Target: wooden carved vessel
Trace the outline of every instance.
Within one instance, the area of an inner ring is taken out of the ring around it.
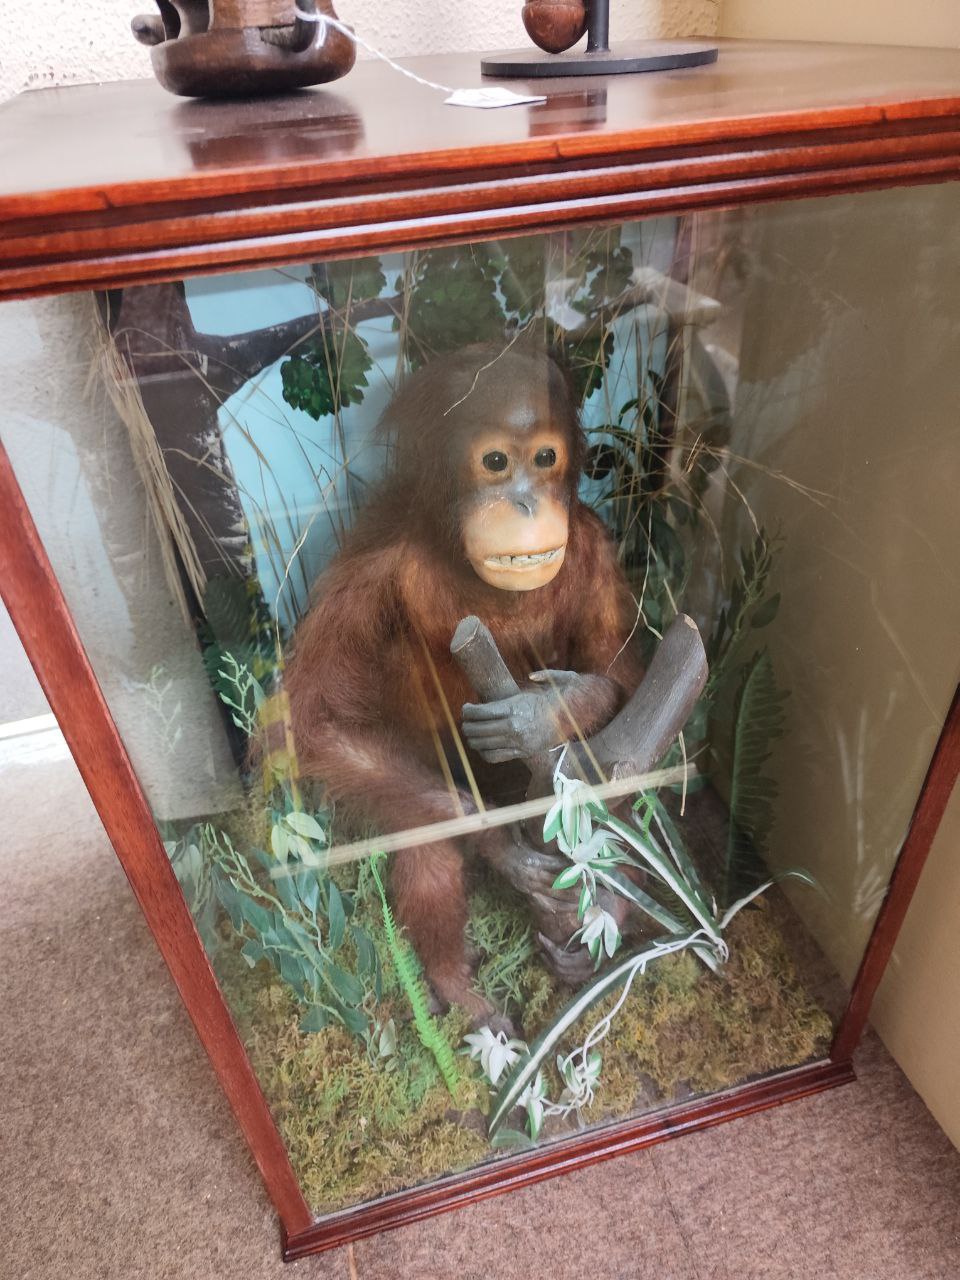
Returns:
[[[349,72],[355,61],[355,43],[344,33],[297,14],[321,14],[337,18],[331,0],[304,0],[299,10],[294,0],[157,0],[159,15],[140,15],[131,22],[135,37],[150,48],[156,78],[171,93],[192,97],[233,97],[269,94],[336,80]]]

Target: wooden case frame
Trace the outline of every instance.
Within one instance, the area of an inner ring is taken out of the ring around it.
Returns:
[[[0,300],[179,278],[191,274],[473,239],[668,212],[960,178],[960,52],[724,42],[718,64],[655,84],[624,76],[572,96],[566,86],[543,85],[558,111],[541,133],[490,121],[488,112],[413,121],[404,147],[339,156],[336,144],[319,160],[263,151],[256,128],[266,118],[295,132],[307,101],[318,105],[332,132],[363,130],[395,111],[392,73],[362,65],[332,99],[308,96],[277,104],[175,104],[149,83],[28,94],[0,110],[16,141],[0,144],[0,183]],[[556,1142],[317,1220],[307,1205],[164,850],[150,810],[87,657],[6,455],[0,447],[0,585],[5,603],[174,980],[246,1136],[282,1223],[284,1257],[293,1259],[851,1080],[853,1050],[960,768],[960,693],[955,696],[918,798],[907,836],[827,1060]],[[215,162],[133,164],[130,127],[145,112],[172,131],[205,118]],[[474,59],[418,60],[427,78],[475,79]],[[623,120],[623,127],[596,128],[597,90]],[[67,155],[69,185],[45,186],[45,169]],[[772,81],[788,85],[770,109]],[[79,140],[77,120],[98,149]],[[770,66],[767,77],[758,74],[758,54]],[[120,159],[101,161],[113,145]]]

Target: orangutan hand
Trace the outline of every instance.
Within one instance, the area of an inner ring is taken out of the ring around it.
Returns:
[[[462,710],[464,735],[469,746],[488,763],[500,763],[517,759],[525,759],[561,745],[584,731],[578,722],[584,702],[593,702],[599,683],[607,685],[606,678],[567,671],[545,670],[532,673],[529,678],[536,687],[499,701],[479,704],[465,704]]]

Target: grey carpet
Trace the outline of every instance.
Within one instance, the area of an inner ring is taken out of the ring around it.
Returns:
[[[857,1084],[437,1218],[285,1269],[279,1260],[276,1222],[245,1146],[70,761],[41,758],[31,765],[0,764],[0,886],[0,1070],[0,1275],[6,1280],[164,1280],[263,1280],[280,1275],[367,1280],[489,1280],[648,1280],[953,1280],[960,1275],[960,1158],[874,1037],[859,1054]]]

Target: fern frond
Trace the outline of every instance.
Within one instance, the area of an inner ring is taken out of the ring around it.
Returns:
[[[384,852],[376,852],[371,856],[370,867],[380,899],[386,941],[400,982],[409,1000],[418,1034],[423,1045],[432,1055],[451,1095],[456,1096],[459,1079],[452,1049],[429,1013],[428,1000],[419,965],[411,947],[401,938],[396,926],[381,877],[378,864],[387,857]]]
[[[730,788],[729,814],[730,818],[725,863],[725,900],[728,904],[734,893],[753,880],[755,873],[766,874],[761,857],[774,820],[774,804],[778,791],[775,781],[763,772],[770,755],[772,742],[783,734],[785,716],[783,706],[787,694],[777,687],[769,652],[762,650],[756,654],[746,666],[737,699],[733,732],[733,757]]]

